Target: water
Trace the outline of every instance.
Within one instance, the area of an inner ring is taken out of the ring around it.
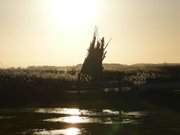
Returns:
[[[176,135],[180,134],[180,114],[177,112],[169,109],[155,108],[147,110],[126,111],[122,109],[116,108],[88,108],[83,109],[79,108],[63,107],[55,107],[53,108],[25,108],[13,109],[15,108],[0,109],[0,134],[27,135],[95,135],[142,135]]]

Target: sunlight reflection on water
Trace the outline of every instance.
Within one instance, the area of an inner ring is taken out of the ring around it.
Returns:
[[[40,108],[34,111],[37,113],[44,113],[48,114],[52,113],[59,114],[57,115],[62,114],[62,116],[57,116],[53,118],[49,118],[42,120],[45,122],[56,122],[74,124],[93,123],[104,124],[133,124],[137,123],[136,118],[142,118],[140,117],[145,116],[145,112],[128,112],[113,110],[109,109],[95,110],[90,110],[74,108]]]
[[[44,120],[44,121],[51,122],[62,122],[71,124],[75,124],[90,123],[101,123],[106,124],[107,122],[107,124],[111,122],[112,120],[109,118],[104,118],[103,120],[99,118],[84,117],[78,116],[66,116],[68,117],[63,117],[48,119]]]
[[[34,112],[41,113],[53,113],[62,114],[75,115],[79,115],[83,113],[86,113],[86,110],[81,110],[80,112],[80,109],[76,108],[40,108],[38,109]]]
[[[90,132],[101,130],[101,132],[105,132],[102,134],[106,134],[106,127],[108,128],[107,130],[110,131],[115,128],[125,126],[135,127],[138,125],[142,124],[144,117],[148,116],[147,112],[141,111],[129,111],[131,112],[121,110],[121,109],[116,108],[116,110],[114,109],[104,108],[105,109],[99,108],[82,109],[78,108],[64,108],[58,107],[60,108],[25,108],[11,109],[13,108],[7,109],[0,109],[0,122],[5,122],[5,124],[18,124],[23,124],[22,129],[26,127],[26,130],[18,131],[21,130],[21,126],[16,133],[19,135],[21,134],[23,135],[27,134],[38,135],[82,135],[92,133]],[[27,122],[28,120],[29,125],[27,125],[23,122]]]
[[[43,121],[48,122],[57,122],[73,124],[84,124],[82,123],[86,124],[84,123],[89,124],[95,123],[102,124],[137,124],[139,123],[135,120],[133,119],[123,118],[125,119],[118,118],[120,117],[115,118],[107,117],[103,118],[97,117],[89,117],[73,116],[68,116],[66,117],[62,117],[56,118],[46,119]]]
[[[50,113],[60,114],[69,115],[74,115],[89,116],[105,116],[103,115],[108,116],[108,115],[110,116],[119,115],[120,113],[119,111],[115,111],[108,109],[98,110],[100,111],[96,110],[89,110],[74,108],[40,108],[34,111],[37,113],[47,113],[45,114]]]
[[[34,134],[32,135],[79,135],[80,133],[80,129],[78,128],[66,128],[68,129],[54,130],[47,130],[34,132]]]

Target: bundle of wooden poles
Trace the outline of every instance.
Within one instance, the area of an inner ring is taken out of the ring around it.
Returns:
[[[93,81],[100,80],[102,77],[103,68],[103,64],[102,64],[104,59],[105,59],[107,51],[106,50],[108,43],[105,46],[105,42],[104,37],[103,37],[99,39],[97,37],[96,31],[93,36],[93,38],[90,44],[90,48],[89,46],[87,57],[85,59],[80,72],[79,75],[79,80],[82,81]]]

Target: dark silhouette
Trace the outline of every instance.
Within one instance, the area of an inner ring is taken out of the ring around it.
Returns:
[[[86,58],[85,59],[80,72],[78,77],[79,81],[94,81],[101,80],[102,76],[103,66],[102,64],[104,59],[105,59],[107,51],[106,52],[107,45],[108,47],[109,41],[105,46],[105,41],[103,36],[101,39],[97,39],[97,33],[95,30],[94,34],[93,39],[88,50],[88,54]]]

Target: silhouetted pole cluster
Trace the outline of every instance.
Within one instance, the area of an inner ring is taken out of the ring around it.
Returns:
[[[105,45],[104,37],[98,40],[96,32],[95,31],[92,42],[91,41],[90,46],[88,50],[88,54],[86,58],[85,59],[80,72],[79,75],[79,80],[82,81],[96,81],[101,79],[102,77],[103,67],[102,63],[106,56],[107,51],[104,50],[108,47],[108,43]]]

